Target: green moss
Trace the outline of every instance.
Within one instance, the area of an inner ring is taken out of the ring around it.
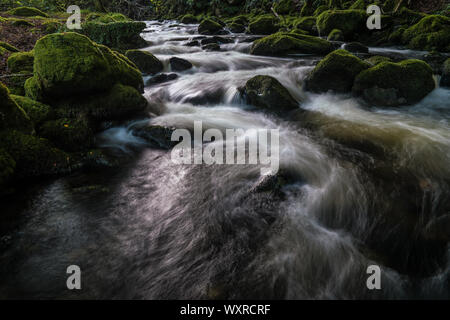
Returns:
[[[310,33],[308,32],[307,31],[296,28],[292,30],[291,29],[290,33],[300,35],[307,35]]]
[[[274,78],[269,76],[256,76],[248,81],[245,86],[245,96],[249,104],[268,110],[275,111],[275,112],[293,110],[298,108],[298,104],[286,88],[282,86],[280,82]]]
[[[333,48],[330,42],[317,37],[297,34],[280,32],[255,41],[251,49],[251,54],[260,55],[267,55],[271,56],[282,55],[293,53],[314,54],[326,54],[332,51]]]
[[[3,48],[10,52],[19,52],[20,50],[13,46],[5,42],[0,41],[0,48]]]
[[[76,151],[87,151],[94,144],[94,134],[85,119],[72,119],[64,118],[55,120],[47,121],[41,125],[38,132],[40,136],[49,140],[58,148],[67,151],[75,152]]]
[[[249,25],[249,32],[252,34],[257,34],[266,35],[271,34],[279,30],[278,20],[276,18],[268,16],[262,16],[252,21]]]
[[[409,26],[413,25],[420,21],[422,18],[426,17],[426,14],[414,11],[409,9],[405,7],[403,7],[392,15],[394,18],[397,25],[401,25],[405,24]]]
[[[417,103],[433,90],[435,86],[431,67],[422,60],[405,60],[399,63],[383,62],[375,66],[360,73],[356,78],[353,91],[357,95],[362,95],[365,100],[372,104],[377,105],[395,106],[400,105]]]
[[[320,6],[314,11],[313,16],[316,17],[318,16],[325,11],[327,11],[329,9],[327,5],[322,5]]]
[[[7,62],[8,68],[12,73],[18,73],[22,71],[33,72],[34,57],[34,53],[35,52],[32,51],[28,52],[17,52],[10,55]]]
[[[0,132],[0,148],[2,148],[13,158],[16,163],[16,178],[22,178],[35,177],[61,173],[70,171],[70,157],[65,153],[53,147],[48,140],[30,135],[23,134],[17,130]]]
[[[26,20],[22,19],[14,19],[10,18],[9,21],[13,26],[20,27],[33,27],[36,26],[32,23]]]
[[[437,15],[432,15],[421,19],[418,23],[404,31],[402,35],[402,42],[412,49],[429,50],[434,50],[446,52],[450,52],[450,18],[448,17]]]
[[[397,29],[389,35],[388,40],[390,43],[397,44],[402,44],[402,38],[404,31],[405,33],[406,28],[402,26]]]
[[[129,59],[137,66],[142,73],[149,74],[155,74],[162,71],[164,67],[161,61],[152,54],[150,52],[138,50],[128,50],[125,55]]]
[[[104,15],[104,13],[94,12],[90,12],[86,15],[85,20],[88,21],[94,21],[98,19]]]
[[[274,4],[274,10],[279,14],[286,15],[288,14],[296,11],[296,5],[294,1],[292,0],[280,0]]]
[[[95,20],[102,23],[110,23],[127,21],[131,21],[129,18],[124,15],[120,13],[110,13],[102,15]]]
[[[75,33],[50,34],[37,41],[34,51],[35,52],[34,75],[33,80],[27,80],[25,87],[28,96],[33,99],[41,101],[42,97],[49,99],[105,91],[110,89],[117,82],[142,90],[143,86],[143,81],[140,71],[136,69],[135,65],[124,56],[105,47],[94,43],[85,36]]]
[[[64,24],[57,20],[51,20],[44,22],[42,25],[44,33],[47,34],[55,33],[60,31],[63,30],[64,26]]]
[[[308,76],[305,82],[306,89],[315,92],[322,92],[333,91],[343,93],[351,91],[354,80],[358,74],[372,66],[368,63],[363,61],[355,56],[344,50],[336,50],[329,54],[322,60],[320,62]]]
[[[2,187],[6,185],[12,178],[14,175],[15,171],[16,163],[9,153],[5,150],[2,148],[0,148],[0,194],[2,190]]]
[[[16,102],[10,98],[9,90],[0,82],[0,131],[5,130],[13,129],[18,130],[25,133],[30,133],[34,130],[31,122],[29,118],[22,108],[18,106]]]
[[[191,14],[185,14],[180,20],[181,23],[188,24],[193,24],[198,23],[197,17]]]
[[[146,24],[144,22],[126,21],[122,22],[106,23],[88,22],[83,24],[82,27],[81,33],[89,37],[94,42],[105,45],[113,49],[120,50],[124,50],[141,48],[147,46],[147,42],[142,38],[140,37],[140,33],[146,28]]]
[[[316,26],[316,18],[312,17],[303,17],[301,18],[296,20],[293,25],[294,25],[294,28],[298,28],[299,29],[304,30],[310,33],[317,33]]]
[[[367,8],[367,3],[366,5],[365,0],[358,0],[352,4],[349,8],[350,9],[355,9],[366,10]]]
[[[245,32],[246,29],[244,25],[236,23],[232,22],[234,23],[229,24],[228,27],[231,32],[236,33],[241,33]]]
[[[30,7],[18,7],[10,10],[8,13],[15,16],[30,17],[40,16],[41,17],[48,17],[48,15],[40,10],[36,8]]]
[[[49,106],[36,101],[31,99],[27,97],[16,95],[11,95],[11,98],[24,110],[31,120],[35,128],[39,127],[43,122],[53,119],[55,116],[53,109]]]
[[[22,71],[9,76],[8,79],[8,87],[10,91],[11,94],[18,95],[25,95],[25,91],[24,87],[26,80],[32,77],[31,73],[27,71]]]
[[[391,62],[393,61],[389,58],[384,56],[374,56],[364,60],[374,66],[379,64],[383,62]]]
[[[362,31],[366,29],[366,24],[367,16],[365,11],[361,10],[327,10],[319,15],[317,18],[317,27],[320,35],[328,35],[332,30],[337,29],[341,30],[346,38],[353,39],[357,33]]]
[[[215,21],[210,18],[206,18],[208,19],[204,19],[200,24],[198,28],[198,32],[201,34],[209,35],[212,34],[216,34],[223,29],[222,25]]]
[[[341,30],[337,29],[333,29],[329,34],[327,38],[328,41],[344,41],[344,36]]]

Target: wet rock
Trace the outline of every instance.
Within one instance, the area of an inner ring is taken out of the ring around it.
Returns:
[[[198,23],[198,19],[194,16],[191,14],[185,14],[180,20],[181,23],[188,24],[194,24]]]
[[[176,57],[172,57],[169,61],[171,68],[174,71],[185,71],[190,69],[193,67],[192,63],[184,59],[183,59]]]
[[[308,76],[305,82],[305,87],[307,90],[319,93],[330,91],[340,92],[339,93],[351,92],[354,81],[357,75],[364,70],[368,69],[371,65],[346,51],[341,49],[334,51],[325,57]]]
[[[180,141],[171,141],[172,134],[175,130],[175,128],[166,127],[157,125],[137,125],[132,128],[132,134],[136,136],[144,139],[150,144],[155,147],[165,149],[170,149],[177,145]]]
[[[246,29],[246,27],[244,25],[236,23],[233,23],[228,26],[228,27],[231,32],[236,33],[244,33]]]
[[[370,104],[378,106],[393,106],[410,105],[419,102],[435,88],[435,84],[430,66],[424,62],[419,60],[405,60],[398,63],[384,62],[361,72],[356,78],[352,91],[356,96],[362,96],[364,100]]]
[[[316,37],[291,33],[280,32],[261,39],[254,42],[251,50],[251,54],[258,55],[263,55],[274,56],[298,53],[296,54],[327,54],[333,50],[333,46],[329,41]]]
[[[162,71],[164,67],[161,61],[152,54],[146,51],[137,50],[133,49],[135,50],[130,50],[126,51],[126,57],[132,61],[139,69],[142,73],[147,74],[155,74]]]
[[[310,17],[303,17],[296,20],[293,24],[294,28],[298,29],[303,30],[312,35],[317,35],[318,29],[317,31],[316,22],[316,18],[314,17],[308,16]]]
[[[440,86],[445,87],[450,87],[450,58],[446,60],[443,67],[442,76],[440,82]]]
[[[356,42],[352,42],[352,43],[345,44],[343,48],[344,49],[350,52],[355,53],[368,53],[369,51],[368,47],[367,47],[360,43]]]
[[[380,56],[373,56],[364,60],[365,61],[369,63],[373,66],[377,65],[383,62],[392,62],[392,59],[388,58],[390,57]]]
[[[200,46],[200,42],[196,40],[192,41],[191,41],[185,44],[185,46],[191,47]]]
[[[145,85],[148,86],[150,86],[162,83],[168,82],[174,80],[178,78],[178,75],[174,73],[170,73],[172,74],[160,74],[153,77],[148,80]]]
[[[426,54],[420,59],[422,60],[429,64],[433,71],[433,74],[442,74],[443,70],[443,65],[448,57],[447,55],[439,53],[440,52],[430,52]]]
[[[252,21],[249,25],[248,31],[252,34],[265,35],[269,35],[278,31],[279,29],[278,20],[274,17],[264,16],[256,19]]]
[[[247,81],[245,87],[239,89],[241,93],[248,103],[255,106],[269,111],[278,112],[283,112],[297,109],[299,105],[286,88],[275,78],[268,76],[257,76]]]
[[[208,35],[221,34],[223,30],[224,32],[222,25],[216,22],[211,19],[204,19],[200,24],[198,28],[198,32],[201,34]]]
[[[221,44],[225,44],[234,43],[234,40],[227,38],[216,36],[213,37],[204,39],[201,42],[202,45],[205,45],[213,43]]]
[[[220,45],[216,43],[210,43],[212,44],[208,44],[204,46],[202,46],[202,49],[206,51],[221,51]]]

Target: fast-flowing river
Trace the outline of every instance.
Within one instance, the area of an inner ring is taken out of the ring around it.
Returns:
[[[179,79],[146,87],[145,95],[151,106],[149,118],[111,128],[99,135],[98,145],[122,157],[121,167],[86,172],[24,186],[23,191],[2,204],[0,230],[0,298],[229,299],[247,298],[308,299],[449,298],[450,275],[448,246],[430,226],[435,221],[450,213],[450,91],[439,87],[417,105],[393,109],[370,107],[348,95],[312,94],[302,90],[303,79],[320,57],[298,56],[275,58],[248,55],[251,43],[247,35],[230,35],[234,43],[222,44],[220,53],[184,45],[198,37],[195,25],[149,22],[143,37],[152,44],[146,49],[156,55],[165,65],[164,73],[170,73],[169,59],[174,56],[189,60],[195,67],[177,74]],[[261,179],[259,165],[176,165],[171,160],[171,151],[153,148],[133,134],[133,128],[144,123],[180,128],[192,128],[194,121],[202,121],[204,128],[280,129],[280,167],[287,179],[278,192],[253,192]],[[245,104],[239,97],[238,88],[255,75],[270,75],[278,79],[299,103],[299,111],[285,116],[265,113]],[[82,273],[82,291],[69,291],[66,286],[66,268],[78,264]],[[366,284],[370,264],[381,268],[381,290],[369,290]],[[390,52],[411,57],[421,53],[372,47],[373,52]]]

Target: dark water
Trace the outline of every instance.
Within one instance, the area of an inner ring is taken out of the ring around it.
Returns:
[[[187,59],[195,65],[193,69],[180,74],[176,81],[146,88],[146,96],[152,105],[153,117],[139,122],[186,128],[201,120],[205,128],[280,129],[280,168],[295,178],[282,188],[282,195],[252,192],[260,178],[260,167],[250,165],[202,166],[176,165],[171,161],[170,152],[154,149],[132,134],[133,124],[108,130],[99,136],[99,145],[127,156],[122,167],[75,174],[69,177],[41,182],[2,203],[3,210],[0,231],[0,298],[132,298],[141,299],[194,298],[361,299],[384,298],[449,298],[449,252],[446,243],[424,237],[423,231],[429,222],[450,212],[450,91],[439,87],[423,101],[414,106],[398,109],[371,108],[348,96],[327,94],[317,95],[304,92],[300,85],[317,57],[267,58],[248,55],[250,45],[243,35],[235,35],[236,43],[222,45],[222,52],[206,52],[197,47],[187,47],[182,44],[195,36],[196,26],[148,23],[149,31],[143,35],[153,43],[148,49],[164,62],[168,73],[168,59],[173,56]],[[253,110],[238,98],[237,89],[253,76],[262,74],[275,76],[309,112],[285,119]],[[66,267],[77,264],[82,269],[82,290],[74,292],[66,289]],[[366,288],[367,266],[380,265],[382,272],[382,290],[372,292]],[[413,57],[418,52],[400,51]],[[385,47],[372,50],[389,51]]]

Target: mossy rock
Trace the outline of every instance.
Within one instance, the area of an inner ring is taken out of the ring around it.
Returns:
[[[248,31],[252,34],[261,35],[267,35],[272,34],[278,31],[279,29],[278,21],[276,18],[268,16],[264,16],[256,19],[252,21],[249,25]]]
[[[292,0],[280,0],[276,2],[275,1],[274,7],[273,5],[275,12],[277,12],[279,14],[286,15],[292,13],[296,11],[296,2]]]
[[[8,50],[2,47],[0,47],[0,57],[4,57],[3,56],[10,53]]]
[[[32,23],[26,20],[22,19],[9,19],[10,23],[14,26],[19,27],[33,27],[36,26]]]
[[[427,50],[435,50],[443,52],[450,52],[450,18],[445,16],[437,15],[431,15],[422,19],[415,25],[405,30],[402,35],[402,42],[412,49]]]
[[[341,30],[337,29],[333,29],[329,34],[327,38],[328,41],[344,41],[344,36]]]
[[[80,33],[81,33],[87,36],[93,41],[97,43],[102,44],[110,48],[123,51],[131,49],[138,49],[147,46],[147,42],[140,36],[141,32],[146,28],[146,24],[144,22],[128,21],[121,21],[123,22],[106,23],[88,22],[83,24]]]
[[[162,71],[164,67],[162,62],[152,54],[150,52],[133,49],[134,50],[128,50],[125,55],[129,59],[135,64],[142,73],[147,74],[154,74],[158,73]]]
[[[276,112],[281,112],[298,109],[298,105],[297,101],[292,96],[286,88],[275,78],[268,76],[256,76],[247,81],[245,88],[239,89],[247,101],[247,103],[266,110]]]
[[[0,42],[0,48],[3,48],[10,52],[15,53],[15,52],[19,52],[20,50],[13,46],[5,42],[1,41]]]
[[[41,103],[37,101],[31,99],[27,97],[16,95],[11,95],[11,97],[25,112],[28,116],[32,122],[35,128],[39,127],[42,123],[49,120],[54,119],[55,115],[54,110],[49,106]]]
[[[76,119],[63,118],[63,119],[52,120],[44,123],[39,127],[38,134],[42,137],[51,141],[56,147],[66,151],[74,152],[79,151],[86,151],[90,149],[94,143],[94,134],[84,118]]]
[[[316,22],[316,18],[314,17],[303,17],[301,18],[296,20],[293,25],[294,27],[299,29],[304,30],[311,34],[317,34]]]
[[[106,14],[103,14],[95,20],[101,23],[111,23],[127,21],[131,21],[129,18],[124,15],[120,13],[110,13]]]
[[[354,38],[356,34],[362,31],[367,29],[366,27],[367,13],[363,10],[327,10],[320,14],[317,18],[316,24],[320,35],[328,35],[332,30],[337,29],[341,30],[346,38],[350,39]]]
[[[71,161],[69,155],[54,147],[48,140],[31,135],[27,135],[15,130],[0,132],[0,148],[3,148],[14,160],[16,164],[15,177],[20,178],[36,177],[55,174],[66,173],[70,171],[70,165]]]
[[[143,80],[140,72],[128,58],[102,45],[96,44],[87,37],[77,33],[59,33],[46,36],[37,41],[34,50],[35,55],[34,68],[34,77],[26,82],[25,87],[27,96],[35,100],[61,98],[69,96],[86,94],[107,91],[116,83],[121,83],[135,88],[141,92],[143,88]]]
[[[194,24],[198,23],[198,18],[191,14],[185,14],[180,20],[181,23],[188,24]]]
[[[229,30],[234,33],[244,33],[246,29],[246,27],[244,25],[236,23],[230,23],[232,24],[228,25]]]
[[[10,55],[7,62],[8,69],[13,73],[18,73],[22,71],[26,71],[31,73],[33,72],[34,58],[34,53],[35,52],[32,51],[28,52],[17,52]]]
[[[405,24],[409,26],[411,26],[419,22],[422,18],[426,17],[426,14],[419,12],[414,11],[407,8],[403,7],[392,15],[395,21],[396,25],[401,25]]]
[[[371,67],[370,63],[365,62],[347,51],[341,49],[333,52],[328,55],[322,60],[320,62],[308,76],[305,82],[305,87],[307,90],[319,93],[331,91],[342,93],[351,92],[354,81],[357,75],[363,71]]]
[[[388,38],[388,42],[394,44],[402,44],[402,36],[406,29],[406,27],[402,26],[400,26],[390,34]]]
[[[444,62],[442,73],[442,76],[440,82],[440,86],[443,87],[450,87],[450,58]]]
[[[10,96],[9,89],[0,82],[0,131],[5,130],[14,129],[20,131],[24,133],[32,133],[33,129],[32,123],[28,116],[25,112]]]
[[[294,53],[311,54],[327,54],[333,50],[332,44],[326,40],[317,37],[292,33],[288,33],[280,32],[260,39],[254,42],[251,49],[251,54],[273,56],[290,54]]]
[[[24,88],[26,80],[32,77],[32,74],[28,71],[23,71],[16,73],[8,78],[8,87],[10,91],[11,94],[17,95],[21,95],[21,96],[25,95],[25,88]]]
[[[364,60],[373,66],[375,66],[383,62],[392,62],[392,59],[388,58],[390,57],[380,56],[373,56]]]
[[[134,118],[143,114],[147,106],[147,101],[134,87],[117,84],[107,92],[99,94],[94,94],[81,98],[76,96],[61,100],[55,103],[56,112],[59,118],[72,118],[87,117],[95,126],[103,121],[120,120]]]
[[[44,33],[47,34],[56,33],[64,29],[64,24],[57,20],[51,20],[43,23],[42,25]]]
[[[243,15],[239,15],[239,16],[234,17],[229,20],[228,19],[228,23],[235,23],[243,25],[247,25],[249,22],[249,20],[247,16]]]
[[[397,63],[383,62],[362,72],[356,77],[353,89],[353,93],[358,96],[362,96],[364,100],[373,105],[380,106],[393,106],[410,105],[419,102],[435,88],[435,84],[431,67],[423,61],[411,59]]]
[[[14,175],[16,166],[16,162],[14,160],[8,152],[2,148],[0,148],[0,194],[3,193],[2,190],[5,185],[12,180],[12,178]]]
[[[39,17],[37,16],[44,17],[48,17],[48,15],[42,11],[36,8],[32,7],[18,7],[10,10],[8,13],[15,16],[28,17]]]
[[[218,34],[222,32],[224,30],[223,29],[222,25],[215,21],[209,18],[208,19],[204,19],[200,24],[198,28],[198,32],[201,34],[208,35]]]

